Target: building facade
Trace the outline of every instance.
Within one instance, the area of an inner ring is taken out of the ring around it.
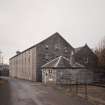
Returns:
[[[95,55],[94,53],[89,47],[86,43],[83,47],[77,48],[75,50],[75,54],[74,55],[75,61],[80,63],[81,64],[85,65],[87,67],[96,67],[98,60],[97,55],[96,57],[96,53]]]
[[[17,52],[17,54],[11,58],[10,59],[10,76],[13,77],[21,79],[23,79],[35,81],[42,81],[42,66],[56,58],[61,56],[68,59],[70,63],[71,67],[75,64],[78,63],[80,65],[82,65],[88,67],[96,67],[97,63],[97,57],[87,45],[84,45],[86,46],[80,48],[76,48],[76,49],[71,46],[59,33],[55,33],[48,38],[37,44],[27,49],[22,52]],[[70,71],[72,71],[72,74],[76,69],[76,68]],[[64,70],[67,71],[69,70]],[[65,62],[67,63],[67,64],[69,63]],[[78,71],[80,71],[79,69]],[[66,64],[65,65],[67,66]]]
[[[80,64],[76,62],[72,62],[72,65],[69,59],[65,57],[61,56],[59,57],[58,57],[54,59],[42,66],[42,82],[45,84],[74,84],[78,83],[78,84],[82,83],[80,84],[88,83],[92,83],[94,79],[93,76],[94,78],[94,74],[92,70],[85,68],[85,66]]]
[[[56,33],[54,34],[48,38],[41,42],[36,45],[33,46],[28,49],[24,50],[26,51],[21,52],[14,56],[15,57],[10,58],[10,76],[13,77],[35,81],[42,81],[42,75],[41,66],[53,59],[60,56],[63,56],[67,58],[70,58],[70,55],[73,50],[74,53],[74,48],[58,33]]]
[[[0,76],[9,76],[9,65],[5,64],[0,64]]]

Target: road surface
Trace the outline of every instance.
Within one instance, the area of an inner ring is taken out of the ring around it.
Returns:
[[[4,82],[1,84],[0,85],[0,105],[92,105],[92,104],[83,99],[79,97],[75,97],[67,96],[64,94],[63,94],[56,90],[51,87],[45,86],[40,83],[33,82],[22,80],[6,78],[4,78]]]

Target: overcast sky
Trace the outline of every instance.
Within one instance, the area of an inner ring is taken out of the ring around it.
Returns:
[[[86,43],[92,48],[94,48],[97,44],[105,35],[105,0],[0,0],[0,48],[3,53],[4,57],[6,63],[8,63],[8,58],[13,56],[17,50],[21,51],[39,42],[52,34],[56,32],[59,32],[73,47],[77,47],[82,46]]]

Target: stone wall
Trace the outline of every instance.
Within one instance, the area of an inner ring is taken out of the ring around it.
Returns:
[[[42,80],[41,66],[45,64],[53,59],[57,58],[55,57],[63,56],[69,59],[70,57],[71,52],[75,50],[71,47],[71,45],[66,42],[62,37],[58,35],[55,35],[51,37],[41,43],[37,46],[37,59],[38,57],[37,62],[37,72],[38,76],[37,80],[40,81]]]
[[[43,82],[43,83],[48,84],[48,83],[61,84],[66,84],[64,85],[71,84],[75,84],[78,83],[79,84],[90,83],[88,84],[93,83],[94,79],[94,73],[90,70],[84,68],[78,69],[46,69],[48,68],[41,70],[43,71],[42,74],[43,80],[42,78]],[[52,72],[49,71],[52,70]],[[50,80],[51,79],[53,80]]]
[[[81,50],[76,53],[75,52],[74,58],[75,56],[75,61],[78,62],[83,65],[90,67],[96,67],[97,66],[98,58],[97,57],[87,45],[86,45],[82,48],[81,49]]]

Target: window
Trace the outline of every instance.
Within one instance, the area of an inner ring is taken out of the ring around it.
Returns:
[[[25,58],[25,64],[26,62],[26,56]]]
[[[47,45],[45,45],[45,47],[47,50],[49,46]]]
[[[47,76],[48,75],[47,71],[45,75]]]
[[[45,59],[48,60],[50,59],[50,57],[48,53],[45,54]]]
[[[71,56],[75,54],[73,53],[75,52],[71,51]]]
[[[68,52],[67,47],[64,48],[64,49],[65,54],[66,53]]]
[[[87,65],[88,61],[88,57],[86,57],[85,59],[84,57],[84,61]]]
[[[59,45],[57,43],[55,46],[55,50],[59,50]]]
[[[29,55],[28,61],[30,64],[30,57]]]
[[[49,70],[50,75],[52,72],[52,70]]]

